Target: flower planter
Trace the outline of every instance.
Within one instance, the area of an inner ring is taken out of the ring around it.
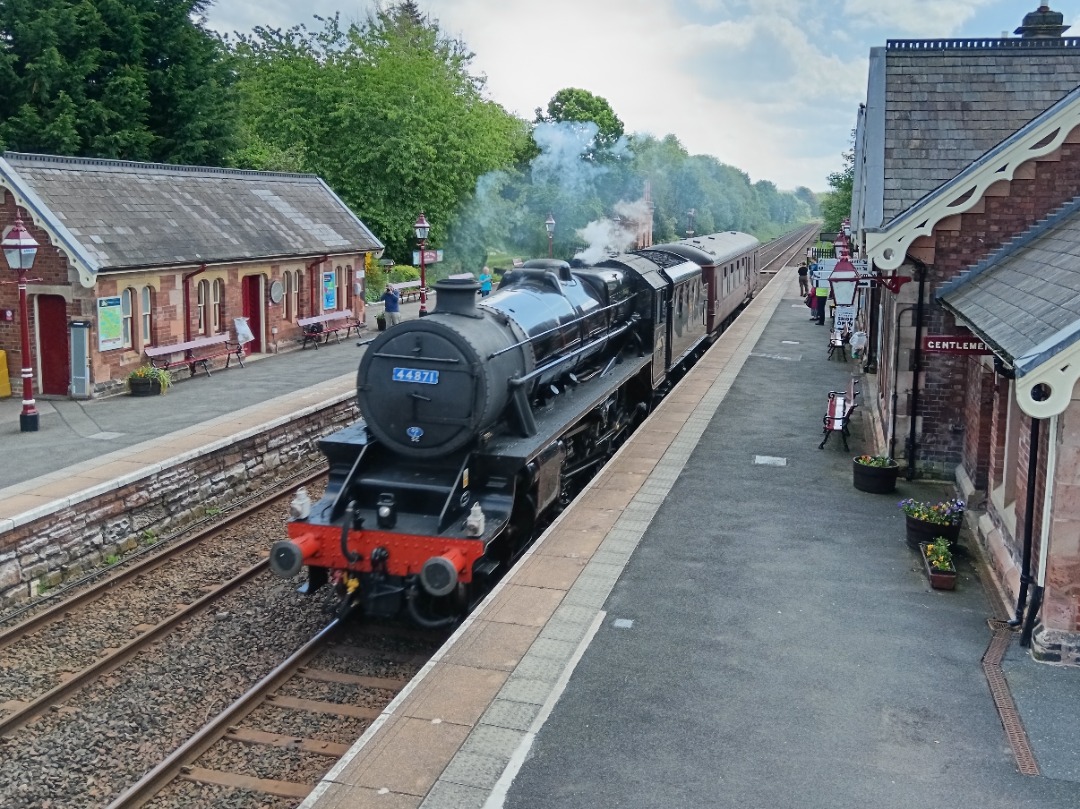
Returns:
[[[951,549],[957,544],[960,528],[960,524],[947,525],[921,520],[905,514],[906,526],[906,534],[908,545],[914,548],[921,544],[929,544],[937,537],[943,537],[948,541]]]
[[[130,378],[128,381],[130,395],[135,396],[147,396],[160,395],[162,391],[161,385],[159,380],[151,378]]]
[[[856,489],[867,493],[890,493],[894,491],[900,467],[895,462],[890,466],[879,467],[866,465],[853,460],[853,484]]]
[[[942,570],[931,567],[927,555],[927,543],[921,543],[919,547],[924,569],[930,582],[932,589],[952,590],[955,589],[957,577],[956,569],[948,570]]]

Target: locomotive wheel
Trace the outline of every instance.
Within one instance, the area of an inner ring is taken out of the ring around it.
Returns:
[[[406,608],[411,621],[424,628],[437,629],[452,626],[461,620],[468,606],[468,593],[465,585],[459,584],[454,593],[447,596],[432,596],[421,587],[414,585],[406,593]]]

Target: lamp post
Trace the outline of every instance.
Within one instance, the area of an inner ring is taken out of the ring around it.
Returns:
[[[425,248],[427,239],[429,234],[430,226],[422,211],[414,224],[414,231],[419,244],[420,262],[420,301],[419,316],[424,318],[428,313],[426,307],[427,294],[426,281]]]
[[[686,231],[686,236],[688,239],[693,237],[695,233],[694,227],[695,225],[696,209],[692,208],[687,211],[688,219],[688,225]]]
[[[39,425],[39,416],[33,396],[26,280],[26,273],[32,266],[36,257],[38,244],[25,228],[21,219],[17,214],[15,223],[1,243],[7,263],[17,273],[21,324],[21,349],[22,361],[23,405],[20,417],[20,431],[25,432],[37,432]]]
[[[556,222],[555,221],[552,214],[550,212],[545,222],[545,228],[547,232],[549,243],[549,258],[553,258],[553,236]]]
[[[856,268],[847,258],[841,258],[834,267],[829,277],[829,282],[835,306],[833,315],[838,318],[842,312],[842,307],[851,310],[855,304],[860,277]],[[856,312],[846,312],[853,323]],[[835,318],[833,329],[839,331]],[[846,319],[839,322],[848,323]]]

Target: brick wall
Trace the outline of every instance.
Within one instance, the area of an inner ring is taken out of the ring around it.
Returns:
[[[244,315],[243,278],[261,274],[266,291],[274,281],[281,281],[285,270],[300,270],[301,282],[297,312],[286,321],[284,304],[273,304],[265,297],[266,339],[263,350],[269,352],[299,348],[300,329],[295,325],[295,318],[321,313],[321,271],[340,268],[341,285],[338,290],[338,309],[349,308],[363,318],[363,300],[353,294],[354,268],[363,267],[363,255],[342,256],[317,264],[310,269],[300,260],[271,265],[237,264],[211,267],[189,279],[188,324],[190,331],[185,333],[183,277],[198,268],[99,273],[95,287],[86,289],[69,268],[65,257],[22,209],[17,209],[26,227],[39,243],[39,252],[29,277],[41,280],[28,284],[31,347],[36,344],[37,325],[34,319],[34,290],[63,295],[68,302],[67,317],[90,319],[92,395],[98,396],[124,392],[128,373],[146,362],[138,336],[131,347],[98,352],[97,299],[120,295],[126,287],[134,290],[135,332],[141,330],[139,291],[147,285],[154,289],[152,344],[160,345],[184,341],[186,334],[199,337],[197,307],[198,282],[206,280],[211,290],[217,278],[225,282],[225,296],[219,331],[232,333],[234,319]],[[0,349],[7,352],[8,375],[14,392],[21,388],[21,325],[16,284],[0,283],[0,310],[12,310],[15,314],[13,321],[0,320]],[[14,223],[17,210],[12,194],[1,192],[0,229]],[[0,276],[5,281],[15,281],[15,275],[4,264]],[[29,364],[36,369],[36,355]]]
[[[34,353],[36,327],[34,299],[35,292],[44,286],[68,288],[72,283],[78,284],[77,279],[70,277],[66,260],[50,242],[48,235],[35,225],[25,210],[16,206],[12,194],[0,190],[3,200],[0,206],[0,233],[15,223],[16,215],[21,217],[25,228],[39,245],[35,262],[28,274],[27,295],[31,350],[30,367],[36,368],[37,357]],[[0,349],[7,353],[8,374],[13,393],[21,390],[21,370],[23,363],[21,344],[21,317],[16,273],[11,270],[6,261],[0,257],[0,310],[13,310],[14,318],[10,321],[0,321]],[[76,311],[69,305],[68,317],[79,317],[82,311]]]
[[[317,439],[357,419],[356,398],[350,395],[339,403],[173,467],[154,476],[59,510],[51,515],[0,534],[0,607],[25,602],[43,589],[78,578],[103,563],[106,557],[131,550],[147,537],[164,537],[207,515],[210,509],[220,509],[314,464],[321,456],[317,448]],[[267,537],[267,548],[275,538]]]
[[[1055,154],[1023,166],[1013,181],[995,184],[976,206],[966,213],[943,220],[935,227],[933,235],[933,263],[927,267],[926,307],[923,333],[952,333],[956,331],[955,319],[933,300],[934,291],[1074,197],[1080,185],[1080,144],[1066,144]],[[923,354],[919,415],[923,418],[917,462],[929,472],[950,469],[961,461],[974,481],[979,475],[980,455],[965,452],[963,436],[973,419],[959,416],[972,405],[966,358],[943,354]]]

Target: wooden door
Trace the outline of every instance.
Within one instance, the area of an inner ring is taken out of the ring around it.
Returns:
[[[53,295],[37,295],[36,299],[37,309],[37,333],[40,350],[40,369],[41,393],[45,395],[54,395],[67,396],[69,392],[70,374],[69,330],[67,312],[67,305],[63,297]]]
[[[255,340],[245,347],[246,353],[263,353],[263,313],[262,276],[254,275],[243,278],[243,314],[248,320],[248,324]]]

